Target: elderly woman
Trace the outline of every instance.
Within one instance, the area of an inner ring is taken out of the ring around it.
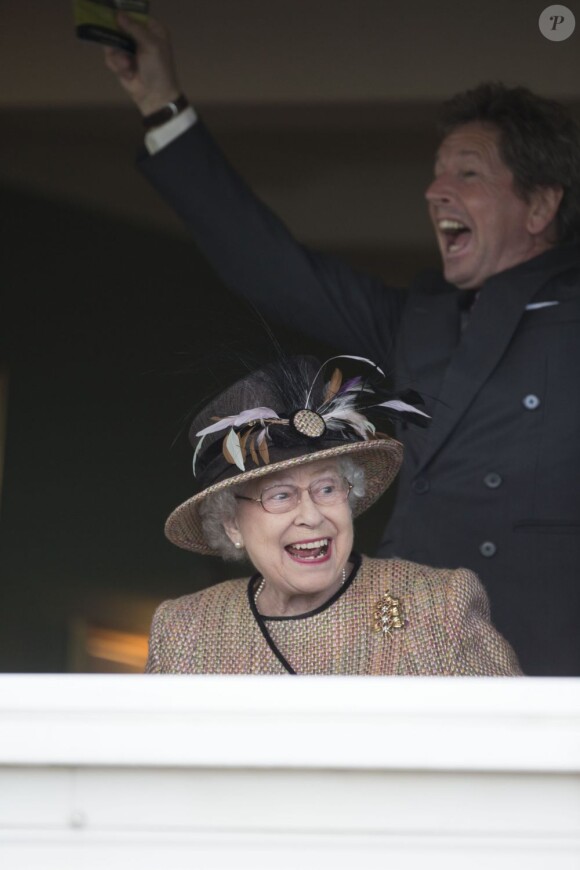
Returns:
[[[372,407],[410,418],[421,413],[402,401],[380,402],[367,381],[358,376],[344,383],[338,368],[325,385],[322,366],[310,358],[300,358],[267,367],[241,380],[211,403],[193,422],[194,464],[198,492],[173,512],[166,523],[167,538],[181,547],[204,554],[249,559],[255,569],[250,578],[231,580],[159,606],[153,619],[147,668],[148,673],[292,674],[511,675],[520,673],[514,652],[490,624],[487,597],[476,576],[468,570],[441,570],[400,560],[373,560],[353,552],[353,517],[362,513],[387,489],[399,469],[403,449],[395,439],[377,432],[365,413]]]

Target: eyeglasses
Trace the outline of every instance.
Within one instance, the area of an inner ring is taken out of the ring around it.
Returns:
[[[333,506],[345,502],[348,498],[353,486],[346,478],[331,477],[319,479],[315,481],[307,487],[301,487],[290,484],[276,484],[265,489],[257,499],[236,494],[235,499],[245,500],[260,503],[263,509],[268,513],[279,514],[293,510],[300,503],[303,492],[308,491],[311,501],[320,506]]]

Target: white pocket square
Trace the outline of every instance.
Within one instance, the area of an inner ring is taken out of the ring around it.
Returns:
[[[525,310],[529,311],[549,307],[555,306],[561,304],[556,300],[552,301],[545,301],[533,303],[526,304]]]

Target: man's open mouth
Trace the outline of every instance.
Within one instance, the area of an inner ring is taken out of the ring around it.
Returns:
[[[460,221],[451,219],[442,219],[437,222],[437,226],[445,241],[445,252],[449,254],[459,253],[467,244],[472,230]]]
[[[322,538],[315,540],[287,545],[285,548],[288,553],[294,560],[302,562],[313,562],[321,560],[327,557],[329,550],[331,541],[327,538]]]

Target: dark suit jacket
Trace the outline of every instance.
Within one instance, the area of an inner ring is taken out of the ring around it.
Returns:
[[[460,327],[460,294],[437,273],[420,276],[408,290],[386,286],[378,279],[355,272],[344,263],[301,247],[274,214],[260,203],[224,159],[201,122],[162,151],[141,161],[141,170],[190,226],[197,244],[229,287],[247,297],[266,315],[335,345],[339,352],[366,356],[390,369],[395,354],[398,384],[422,392],[434,420],[426,431],[411,426],[398,432],[406,447],[395,510],[379,552],[439,567],[470,567],[480,576],[490,596],[493,621],[515,648],[525,673],[536,674],[580,674],[580,394],[580,250],[575,247],[558,248],[493,277],[481,289],[463,333]]]

